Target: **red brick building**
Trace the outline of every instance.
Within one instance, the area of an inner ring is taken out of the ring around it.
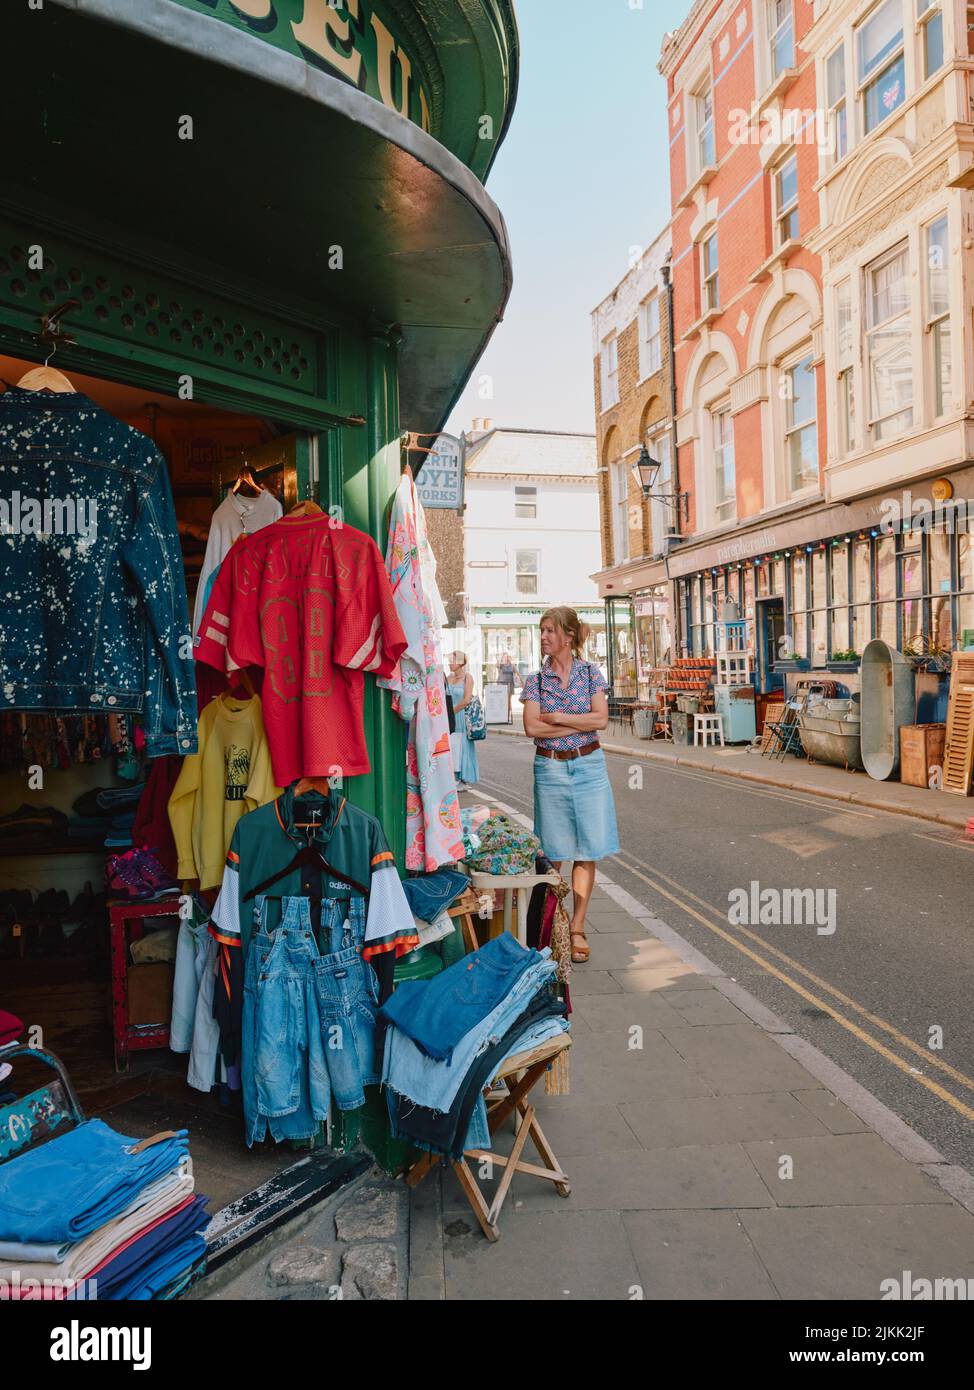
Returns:
[[[725,594],[736,599],[750,622],[757,660],[756,685],[766,691],[777,682],[771,662],[788,645],[825,658],[828,639],[810,620],[793,631],[792,612],[810,613],[821,596],[808,590],[826,580],[813,551],[821,547],[816,517],[823,509],[826,455],[824,349],[820,259],[805,246],[819,222],[819,150],[830,131],[818,112],[815,62],[801,48],[814,11],[804,0],[697,0],[683,25],[664,42],[660,65],[668,90],[672,208],[672,260],[677,398],[678,489],[689,494],[689,517],[667,554],[684,648],[692,654],[713,650],[715,609]]]

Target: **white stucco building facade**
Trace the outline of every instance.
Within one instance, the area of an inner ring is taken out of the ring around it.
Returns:
[[[540,662],[538,623],[545,608],[562,604],[574,607],[593,630],[588,655],[599,663],[605,659],[604,611],[593,576],[601,568],[600,529],[595,436],[517,429],[491,429],[466,436],[464,562],[468,626],[463,642],[477,686],[496,677],[497,660],[507,651],[522,674],[537,668]]]

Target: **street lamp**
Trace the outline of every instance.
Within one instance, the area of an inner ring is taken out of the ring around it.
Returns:
[[[653,458],[643,442],[638,460],[632,465],[632,473],[645,499],[653,498],[665,502],[674,509],[679,517],[681,505],[685,521],[689,522],[689,491],[664,494],[654,492],[662,467],[661,462]]]

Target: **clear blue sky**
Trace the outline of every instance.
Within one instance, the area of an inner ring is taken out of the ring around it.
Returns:
[[[631,245],[649,246],[670,216],[665,82],[656,69],[664,33],[680,26],[693,0],[643,0],[642,8],[629,8],[638,0],[515,0],[521,35],[520,88],[511,128],[490,176],[488,190],[506,217],[513,250],[514,289],[506,314],[447,427],[457,435],[476,416],[489,416],[497,426],[595,432],[590,313],[627,271]],[[479,378],[486,373],[493,378],[494,399],[479,399]]]

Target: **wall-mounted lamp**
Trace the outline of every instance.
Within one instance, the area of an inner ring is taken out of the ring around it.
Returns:
[[[689,523],[689,492],[662,494],[654,491],[663,465],[651,456],[644,442],[638,460],[632,465],[632,473],[645,499],[653,498],[671,505],[679,518],[682,503],[683,519]]]

